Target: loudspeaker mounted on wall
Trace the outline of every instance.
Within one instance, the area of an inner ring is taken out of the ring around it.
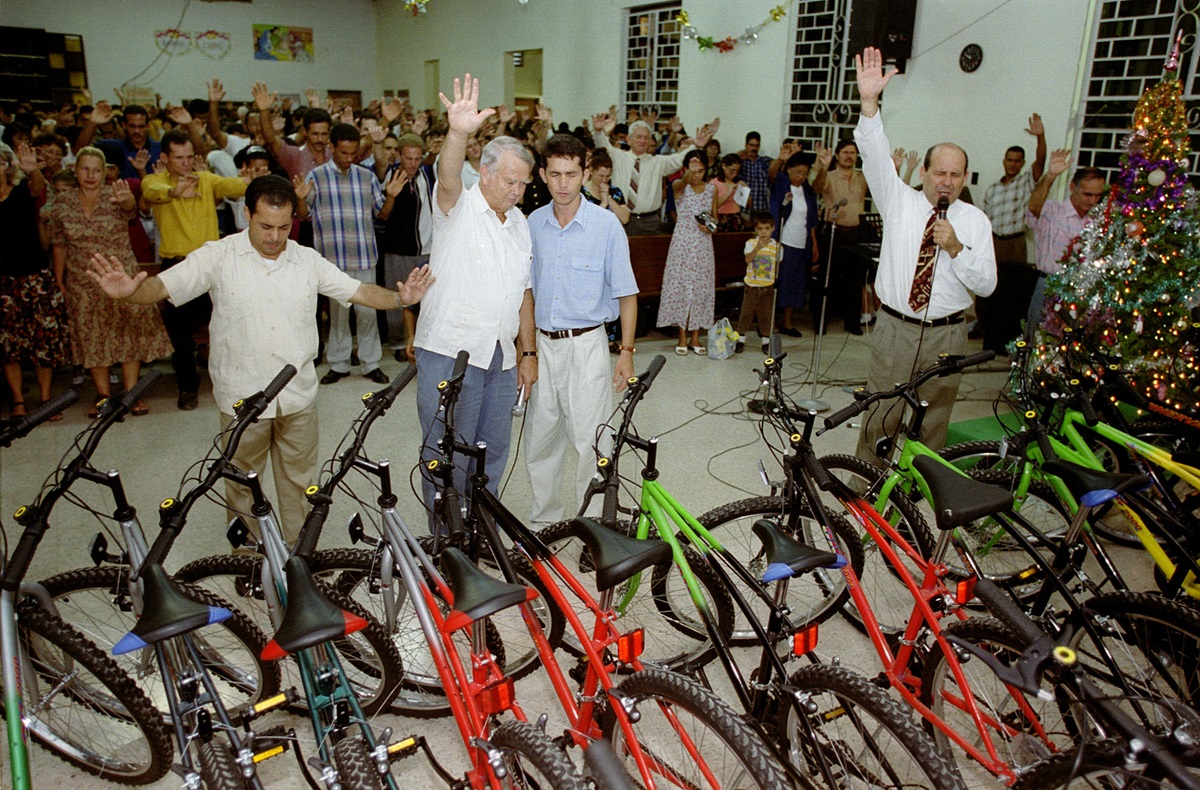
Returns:
[[[851,57],[870,45],[880,49],[886,63],[894,63],[900,71],[904,71],[905,62],[912,56],[912,46],[917,0],[852,0],[848,44]]]

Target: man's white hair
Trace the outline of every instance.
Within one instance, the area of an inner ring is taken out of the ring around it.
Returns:
[[[483,148],[480,158],[480,166],[491,169],[504,153],[510,153],[529,166],[531,170],[535,165],[534,158],[520,141],[510,136],[498,136],[492,140]]]

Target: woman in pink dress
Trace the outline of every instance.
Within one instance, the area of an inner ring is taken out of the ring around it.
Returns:
[[[678,220],[673,233],[665,266],[657,323],[659,327],[678,326],[678,341],[675,353],[682,356],[689,352],[688,333],[692,352],[704,356],[708,349],[699,342],[700,329],[710,327],[714,320],[715,276],[714,248],[711,233],[695,216],[705,212],[715,217],[715,187],[704,180],[706,161],[704,151],[693,150],[684,157],[684,175],[673,184]]]
[[[128,223],[137,211],[128,184],[118,179],[110,186],[105,182],[106,164],[102,151],[88,146],[78,152],[75,166],[76,186],[61,186],[54,202],[44,210],[53,251],[54,273],[65,296],[70,320],[71,342],[76,364],[89,368],[98,400],[111,396],[108,367],[120,362],[124,387],[131,388],[139,377],[141,363],[169,356],[173,349],[156,306],[136,305],[108,298],[86,272],[93,253],[120,257],[131,277],[138,269],[130,241]],[[149,409],[139,400],[130,413],[144,416]]]
[[[743,229],[741,218],[743,207],[736,202],[735,197],[739,184],[737,180],[741,165],[741,158],[736,154],[728,154],[720,160],[720,173],[710,181],[716,189],[715,202],[717,206],[716,215],[720,231],[739,231]]]

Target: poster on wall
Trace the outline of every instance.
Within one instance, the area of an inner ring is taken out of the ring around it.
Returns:
[[[307,62],[313,62],[314,54],[312,29],[279,25],[253,24],[254,46],[254,58],[260,60]]]

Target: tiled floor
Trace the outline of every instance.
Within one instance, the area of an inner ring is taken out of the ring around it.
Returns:
[[[695,514],[734,500],[765,493],[757,467],[760,459],[774,478],[778,469],[758,434],[757,416],[747,411],[747,402],[757,395],[754,368],[762,362],[756,335],[745,353],[726,361],[671,354],[672,342],[659,337],[641,339],[636,363],[640,372],[657,352],[667,355],[666,367],[638,411],[637,425],[642,436],[659,435],[662,481]],[[148,533],[155,531],[155,510],[162,499],[178,495],[180,478],[208,452],[219,422],[208,391],[201,393],[201,409],[184,413],[175,408],[174,380],[168,374],[149,396],[150,414],[113,427],[93,460],[98,469],[118,468]],[[53,470],[85,423],[84,406],[76,405],[62,422],[41,427],[28,439],[0,453],[0,514],[9,514],[35,496],[43,478]],[[61,506],[30,572],[30,579],[91,564],[86,549],[103,520],[81,509],[66,505]],[[866,380],[870,336],[856,337],[835,330],[824,339],[821,367],[823,382],[816,392],[836,410],[851,400],[844,388]],[[372,432],[369,448],[372,457],[393,459],[397,485],[405,490],[407,474],[416,460],[420,439],[412,387]],[[360,408],[360,396],[373,387],[358,376],[320,388],[321,451],[328,456]],[[224,512],[215,502],[200,503],[166,564],[172,570],[193,558],[230,551],[224,537]],[[994,363],[986,370],[965,375],[955,420],[991,415],[991,401],[1007,376],[1002,365]],[[461,767],[463,753],[451,719],[422,721],[383,716],[380,723],[393,726],[400,735],[425,734],[448,765]],[[859,634],[837,618],[823,629],[820,651],[873,674],[875,657]],[[807,332],[804,338],[786,342],[788,382],[796,397],[809,397],[813,336]],[[60,785],[92,786],[93,781],[34,747],[33,768],[37,787]],[[504,488],[503,499],[518,515],[527,515],[530,483],[521,457]],[[263,778],[270,787],[300,787],[291,756],[264,764]],[[335,503],[322,546],[348,545],[344,525],[351,512],[344,499]],[[853,452],[857,432],[847,426],[814,440],[820,453]],[[396,766],[404,784],[421,787],[439,784],[421,757]],[[553,692],[536,675],[518,684],[518,695],[525,700],[550,700]],[[420,525],[425,517],[416,496],[403,490],[399,510],[408,523]],[[112,503],[104,493],[79,486],[77,491],[102,513],[111,511]],[[152,787],[179,787],[179,779],[172,774]],[[18,534],[11,517],[4,520],[10,544]],[[387,362],[383,368],[394,376],[399,363]],[[716,669],[709,673],[718,689],[722,686]],[[91,386],[84,385],[82,401],[87,402]],[[0,784],[7,784],[6,766]]]

